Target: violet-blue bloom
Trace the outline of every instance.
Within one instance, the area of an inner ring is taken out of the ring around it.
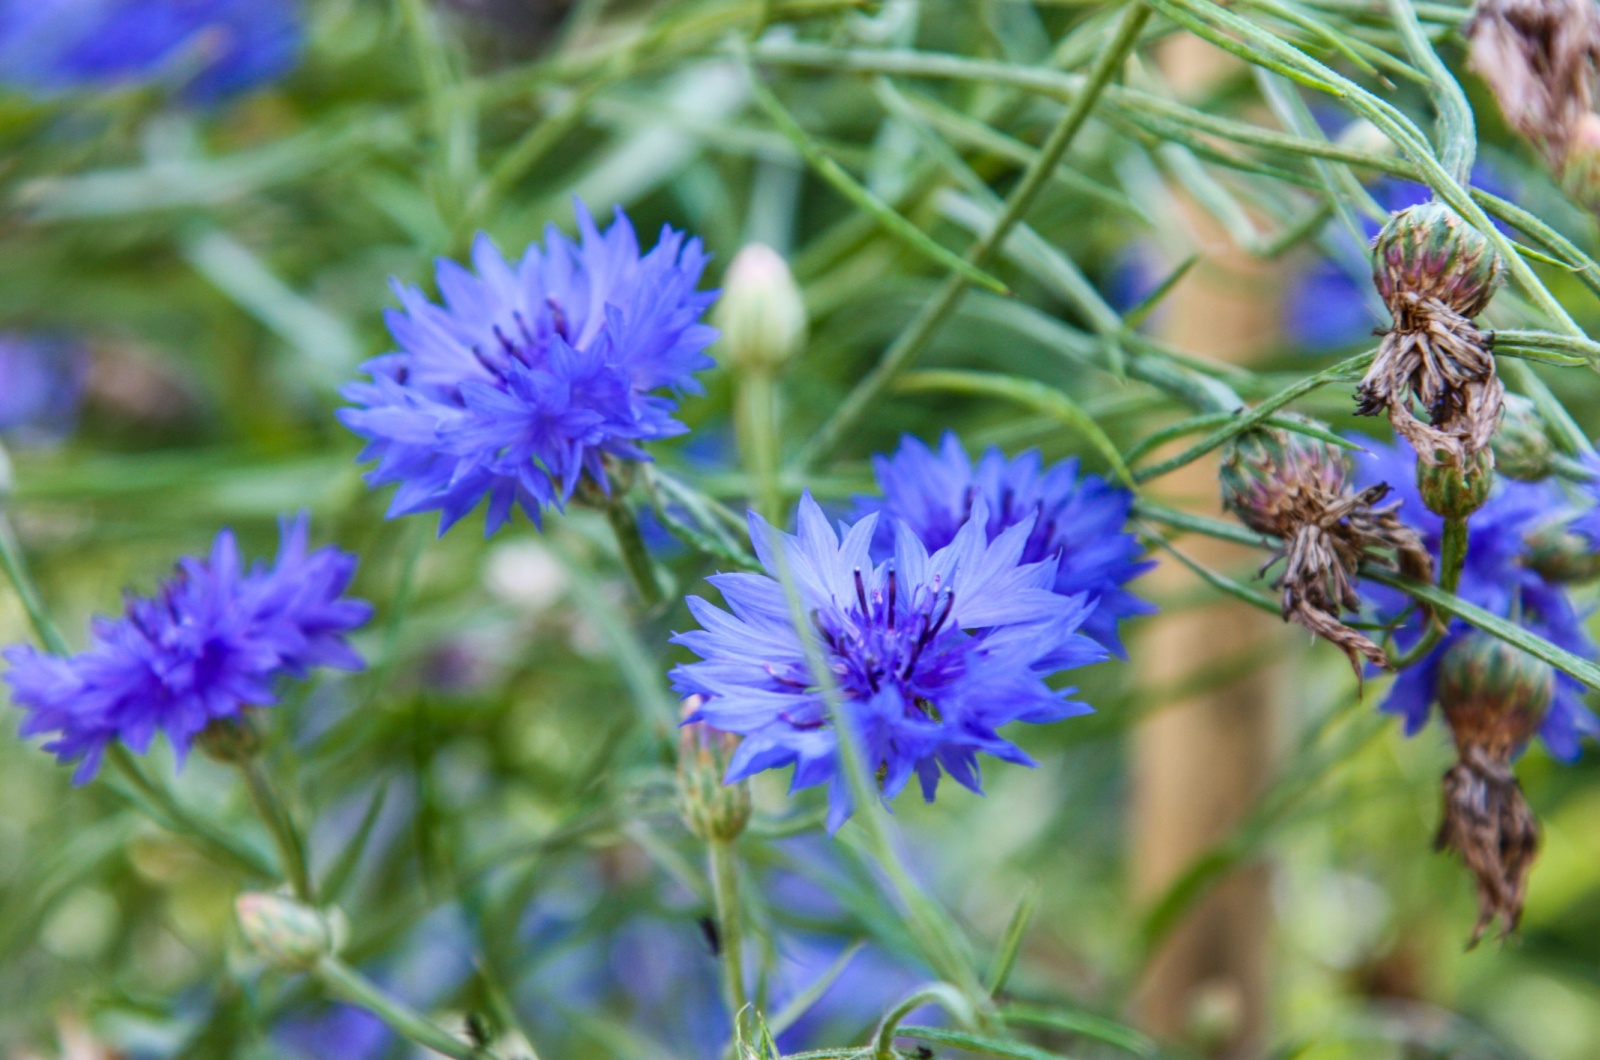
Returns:
[[[183,93],[191,102],[210,103],[265,85],[286,75],[297,63],[305,35],[297,0],[0,0],[0,81],[38,93],[114,87],[184,77]]]
[[[50,444],[61,440],[74,431],[89,369],[89,356],[84,346],[64,338],[16,333],[0,333],[0,433],[9,442],[26,444]]]
[[[1035,520],[1021,558],[1025,564],[1060,556],[1054,589],[1064,595],[1086,594],[1093,605],[1080,630],[1119,656],[1125,655],[1118,634],[1119,621],[1156,610],[1123,586],[1152,567],[1135,536],[1125,529],[1134,496],[1094,474],[1082,474],[1076,457],[1044,468],[1038,451],[1030,450],[1009,461],[998,448],[989,448],[974,466],[955,434],[946,431],[936,453],[914,437],[906,436],[893,456],[876,455],[872,461],[883,496],[857,499],[857,515],[878,511],[908,524],[928,550],[939,550],[951,542],[981,496],[988,510],[987,534],[990,540],[1029,516]],[[880,523],[873,552],[881,560],[894,551],[892,520]]]
[[[649,460],[640,443],[682,433],[672,392],[700,392],[693,374],[713,363],[704,351],[718,332],[699,321],[717,292],[695,290],[707,259],[700,242],[664,226],[655,248],[642,256],[632,225],[619,207],[610,228],[601,234],[583,204],[576,205],[581,244],[549,227],[545,247],[531,246],[517,265],[509,265],[486,236],[480,234],[471,253],[476,274],[449,260],[438,261],[437,278],[444,305],[432,303],[417,288],[395,285],[403,309],[388,311],[386,323],[401,349],[366,362],[371,381],[349,384],[342,393],[357,407],[340,410],[341,421],[368,441],[361,458],[379,462],[367,479],[373,485],[399,483],[389,517],[437,509],[442,532],[487,498],[486,533],[493,534],[519,506],[537,526],[544,508],[565,506],[583,475],[609,490],[603,459]]]
[[[907,523],[895,525],[893,557],[874,566],[869,553],[880,517],[876,512],[836,533],[808,492],[798,507],[798,536],[779,533],[751,512],[751,541],[770,577],[749,572],[710,577],[732,614],[693,596],[687,602],[703,628],[673,637],[702,658],[672,671],[676,691],[707,697],[694,719],[743,737],[726,776],[728,782],[792,764],[794,789],[829,783],[829,829],[839,828],[853,809],[824,695],[793,622],[778,571],[789,571],[870,769],[881,770],[882,797],[892,800],[915,773],[928,800],[933,799],[942,771],[973,791],[981,791],[977,753],[1026,765],[1032,760],[996,731],[1012,721],[1051,722],[1090,711],[1044,682],[1050,673],[1103,659],[1103,648],[1077,632],[1094,605],[1088,596],[1055,593],[1056,557],[1029,563],[1022,558],[1035,527],[1032,513],[990,540],[988,502],[980,496],[948,545],[931,553]]]
[[[52,736],[44,746],[63,762],[79,762],[73,781],[83,783],[95,775],[108,745],[117,740],[138,754],[146,752],[157,733],[164,733],[181,763],[196,736],[213,720],[237,717],[245,707],[275,704],[275,686],[282,677],[304,679],[315,666],[358,671],[364,662],[343,638],[370,618],[370,605],[344,595],[356,568],[356,557],[332,547],[307,552],[308,520],[304,514],[282,523],[282,542],[275,564],[242,565],[232,530],[218,533],[208,559],[185,558],[154,598],[128,597],[123,618],[96,617],[91,624],[92,645],[71,658],[50,655],[24,644],[5,649],[13,701],[28,713],[20,734]]]
[[[1582,617],[1561,584],[1547,580],[1523,562],[1526,535],[1549,521],[1566,517],[1570,502],[1552,482],[1524,483],[1500,478],[1486,504],[1469,518],[1469,544],[1457,595],[1501,617],[1516,616],[1521,626],[1582,657],[1595,658],[1600,652],[1584,628]],[[1390,447],[1361,436],[1356,439],[1367,451],[1353,453],[1358,483],[1363,488],[1385,481],[1391,488],[1390,499],[1401,502],[1400,517],[1419,532],[1438,561],[1444,520],[1424,506],[1415,484],[1416,455],[1403,441]],[[1381,709],[1404,718],[1406,735],[1415,734],[1427,723],[1436,700],[1437,667],[1449,645],[1471,628],[1453,618],[1444,641],[1422,661],[1398,674]],[[1578,757],[1582,735],[1600,736],[1600,720],[1582,704],[1583,686],[1570,676],[1558,673],[1555,696],[1539,734],[1554,757],[1567,762]],[[1364,589],[1387,617],[1399,614],[1408,602],[1403,596],[1375,586]],[[1402,645],[1413,643],[1421,633],[1420,619],[1412,618],[1396,637]]]

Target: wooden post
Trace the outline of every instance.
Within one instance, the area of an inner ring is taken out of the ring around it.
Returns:
[[[1268,774],[1273,748],[1272,710],[1280,674],[1259,670],[1227,686],[1157,707],[1133,739],[1131,855],[1135,896],[1148,905],[1230,830],[1257,797]],[[1209,1057],[1258,1056],[1264,1045],[1269,988],[1267,964],[1271,918],[1266,867],[1256,864],[1233,874],[1200,901],[1151,958],[1139,987],[1137,1006],[1141,1022],[1158,1036],[1186,1039]],[[1234,248],[1214,221],[1191,203],[1181,202],[1182,215],[1200,241],[1201,260],[1168,298],[1163,335],[1181,349],[1239,363],[1273,343],[1279,332],[1277,285],[1273,271]],[[1236,601],[1218,597],[1217,602],[1157,618],[1133,649],[1143,679],[1159,687],[1274,638],[1286,638],[1281,621]],[[1180,92],[1205,84],[1229,58],[1194,37],[1172,39],[1160,56],[1162,71]],[[1155,484],[1161,494],[1188,508],[1220,513],[1215,457],[1181,469]],[[1209,541],[1188,538],[1181,546],[1192,557],[1219,568],[1239,565],[1245,550]],[[1149,580],[1164,596],[1196,587],[1198,579],[1168,556]]]

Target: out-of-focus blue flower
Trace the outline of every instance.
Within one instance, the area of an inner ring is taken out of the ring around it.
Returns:
[[[77,343],[61,338],[0,332],[0,433],[10,442],[25,444],[50,444],[64,439],[74,431],[90,364],[87,351]]]
[[[1500,478],[1486,504],[1469,518],[1469,543],[1457,595],[1501,617],[1516,616],[1521,626],[1582,657],[1595,658],[1600,651],[1584,629],[1582,618],[1561,584],[1549,581],[1523,562],[1526,536],[1537,527],[1566,516],[1571,504],[1554,483],[1523,483]],[[1369,451],[1353,453],[1358,483],[1365,488],[1385,481],[1391,488],[1391,499],[1400,501],[1400,517],[1419,532],[1438,562],[1444,519],[1425,508],[1415,484],[1416,454],[1402,441],[1390,447],[1364,437],[1356,439]],[[1435,703],[1439,662],[1451,644],[1471,628],[1454,618],[1442,643],[1423,660],[1399,674],[1381,708],[1404,718],[1407,736],[1425,726]],[[1600,721],[1582,704],[1583,685],[1565,674],[1558,674],[1555,697],[1539,733],[1553,756],[1568,762],[1578,757],[1581,735],[1600,735]],[[1380,612],[1392,618],[1405,608],[1407,601],[1402,595],[1374,587],[1365,590],[1378,604]],[[1421,619],[1414,617],[1396,635],[1400,645],[1414,643],[1421,634]]]
[[[193,102],[211,103],[280,79],[296,65],[303,42],[303,29],[297,0],[0,0],[0,82],[41,93],[111,87],[184,77],[183,94]]]
[[[758,772],[793,765],[794,789],[829,783],[829,828],[838,829],[853,809],[819,678],[812,671],[778,576],[788,570],[871,770],[880,770],[883,797],[891,800],[916,773],[926,799],[933,799],[942,771],[973,791],[981,791],[977,753],[1027,765],[1032,761],[996,731],[1010,721],[1049,722],[1090,711],[1045,683],[1046,675],[1105,658],[1100,646],[1077,632],[1094,605],[1088,596],[1054,593],[1057,560],[1027,562],[1022,558],[1036,523],[1031,512],[990,541],[988,503],[981,495],[947,545],[931,554],[908,523],[895,525],[893,557],[874,567],[869,554],[880,516],[875,512],[837,534],[808,492],[798,507],[798,537],[779,533],[751,512],[751,541],[770,577],[746,572],[711,577],[733,614],[692,596],[687,604],[703,628],[673,637],[702,658],[672,671],[676,691],[707,697],[694,719],[743,737],[725,779],[731,783]]]
[[[232,530],[219,532],[208,559],[185,558],[154,598],[129,597],[122,619],[95,618],[90,649],[69,658],[45,654],[26,644],[5,649],[13,700],[29,714],[20,729],[23,736],[54,735],[44,746],[63,762],[80,762],[73,780],[83,783],[95,774],[108,744],[116,740],[142,755],[158,732],[164,733],[181,763],[195,737],[213,720],[236,717],[244,707],[276,703],[274,686],[282,676],[304,679],[318,665],[357,671],[364,663],[343,637],[370,618],[370,605],[343,595],[354,573],[357,557],[332,547],[307,552],[308,518],[303,514],[282,524],[282,544],[275,564],[243,567]]]
[[[650,459],[639,443],[682,433],[672,392],[699,392],[694,373],[713,363],[703,352],[717,332],[699,321],[717,293],[695,290],[707,259],[699,242],[664,226],[656,247],[642,257],[632,225],[619,207],[608,231],[599,233],[585,206],[576,205],[581,244],[549,228],[545,247],[531,246],[517,265],[509,265],[486,236],[479,235],[471,254],[476,274],[447,259],[438,263],[437,278],[444,305],[433,304],[417,288],[395,285],[404,309],[388,311],[386,323],[401,349],[366,362],[371,381],[347,385],[343,395],[359,407],[340,410],[341,421],[368,441],[361,458],[379,461],[367,480],[374,485],[399,483],[390,517],[437,509],[442,532],[488,498],[486,529],[492,535],[520,507],[537,526],[544,507],[565,505],[583,475],[608,490],[603,458]]]
[[[883,496],[857,498],[858,516],[880,510],[890,517],[879,524],[873,550],[880,560],[894,552],[893,521],[907,523],[928,550],[937,550],[951,543],[981,497],[988,510],[987,537],[991,540],[1029,516],[1034,522],[1020,561],[1030,564],[1059,556],[1054,590],[1068,597],[1086,593],[1093,605],[1080,631],[1122,657],[1118,622],[1156,610],[1123,587],[1155,564],[1143,560],[1139,542],[1125,529],[1133,494],[1093,474],[1082,474],[1075,457],[1044,468],[1038,451],[1028,451],[1009,461],[998,448],[989,448],[974,466],[955,434],[947,431],[936,454],[919,440],[907,435],[893,456],[876,455],[872,461]]]
[[[1600,454],[1589,453],[1579,459],[1590,477],[1577,485],[1590,502],[1589,506],[1581,510],[1568,521],[1567,528],[1580,536],[1596,549],[1600,549]]]

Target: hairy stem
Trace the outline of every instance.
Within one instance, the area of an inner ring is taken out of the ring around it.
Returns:
[[[299,830],[259,754],[251,754],[241,759],[238,764],[256,811],[271,835],[278,851],[284,873],[298,900],[315,906],[315,896],[307,861],[305,845]]]
[[[711,838],[707,844],[718,934],[724,996],[731,1024],[736,1025],[747,1003],[743,965],[742,920],[740,915],[738,869],[734,841]]]
[[[312,969],[314,975],[331,994],[376,1016],[394,1032],[426,1048],[457,1060],[499,1060],[496,1054],[485,1048],[472,1045],[459,1039],[383,992],[359,973],[334,957],[324,956]]]
[[[619,495],[605,499],[602,506],[616,539],[621,558],[642,603],[647,609],[657,606],[663,598],[654,562],[640,532],[634,513],[623,497]]]

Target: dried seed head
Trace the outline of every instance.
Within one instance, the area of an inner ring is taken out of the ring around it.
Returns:
[[[1342,449],[1317,437],[1279,428],[1249,430],[1236,438],[1224,450],[1219,475],[1224,506],[1257,532],[1283,537],[1309,520],[1315,519],[1349,490],[1350,463]]]
[[[1489,497],[1494,481],[1495,462],[1491,451],[1485,450],[1476,453],[1462,465],[1447,462],[1432,464],[1419,461],[1417,467],[1417,486],[1424,503],[1431,511],[1449,518],[1465,518],[1482,507]]]
[[[1377,644],[1339,619],[1343,611],[1360,609],[1356,575],[1363,561],[1383,563],[1416,578],[1432,579],[1432,559],[1416,533],[1399,521],[1394,504],[1378,508],[1389,487],[1379,486],[1356,494],[1349,485],[1349,462],[1342,449],[1318,438],[1278,428],[1262,428],[1243,433],[1224,450],[1220,476],[1224,505],[1255,531],[1280,537],[1284,546],[1266,565],[1282,559],[1285,567],[1273,586],[1282,592],[1282,617],[1341,647],[1360,676],[1363,661],[1387,668],[1387,656]]]
[[[1554,450],[1539,414],[1532,401],[1520,395],[1508,394],[1503,399],[1501,423],[1491,442],[1497,471],[1508,478],[1526,482],[1541,481],[1552,475]]]
[[[1576,202],[1592,210],[1600,209],[1600,114],[1586,113],[1580,118],[1571,131],[1559,170],[1559,178],[1563,191]]]
[[[677,780],[681,814],[689,830],[702,840],[731,841],[744,831],[752,811],[748,780],[725,785],[723,778],[739,741],[737,736],[712,730],[703,722],[687,720],[698,712],[701,700],[697,695],[684,702],[684,723],[680,728]]]
[[[1464,30],[1470,42],[1470,65],[1490,86],[1508,123],[1545,153],[1553,168],[1559,170],[1577,123],[1590,112],[1600,48],[1600,12],[1592,0],[1481,0]]]
[[[1358,389],[1358,416],[1386,411],[1395,429],[1412,443],[1422,463],[1448,462],[1462,465],[1488,446],[1499,419],[1503,388],[1497,377],[1488,334],[1477,328],[1470,319],[1486,306],[1502,280],[1503,264],[1491,241],[1444,204],[1428,203],[1395,213],[1374,244],[1374,281],[1394,320],[1373,363]],[[1429,415],[1426,424],[1411,411],[1413,397]]]
[[[1437,696],[1459,750],[1478,748],[1507,761],[1536,733],[1554,696],[1556,674],[1550,665],[1497,638],[1475,630],[1456,641],[1440,660]]]
[[[1443,814],[1435,845],[1437,849],[1455,851],[1475,876],[1480,912],[1468,946],[1475,946],[1497,915],[1502,921],[1502,936],[1515,932],[1522,914],[1529,872],[1538,853],[1539,826],[1508,763],[1473,748],[1443,775]]]

